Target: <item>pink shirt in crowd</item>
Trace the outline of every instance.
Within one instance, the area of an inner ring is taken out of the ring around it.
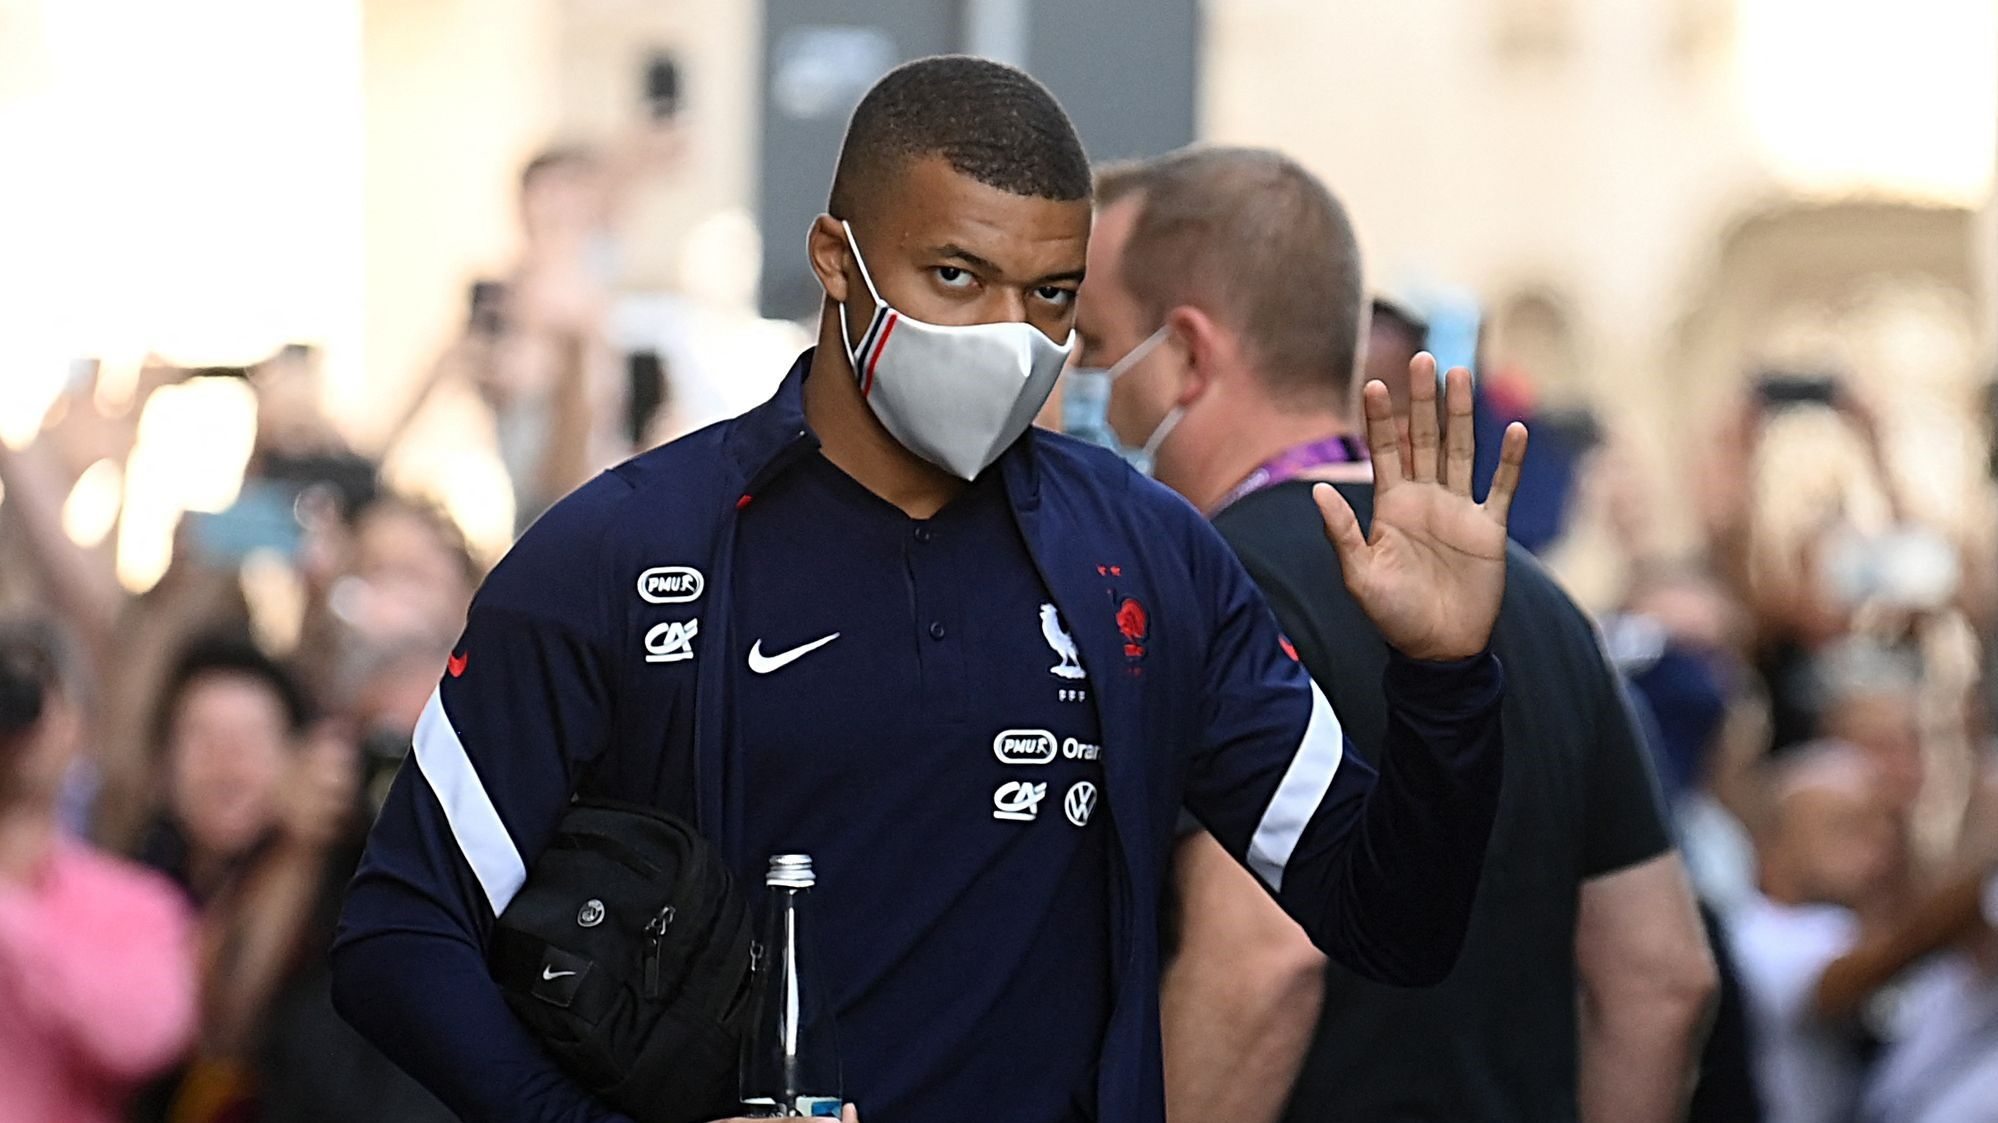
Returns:
[[[163,879],[74,843],[58,843],[44,876],[34,886],[0,885],[0,1123],[115,1123],[132,1086],[174,1062],[191,1040],[197,1015],[192,920],[180,895]]]

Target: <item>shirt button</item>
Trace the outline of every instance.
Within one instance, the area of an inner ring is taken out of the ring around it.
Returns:
[[[946,630],[942,622],[931,622],[928,631],[930,636],[935,640],[941,640],[945,638]]]
[[[930,528],[926,525],[918,525],[914,531],[914,537],[920,543],[927,543],[932,540],[933,534]]]

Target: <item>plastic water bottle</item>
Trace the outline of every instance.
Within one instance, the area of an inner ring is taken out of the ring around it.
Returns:
[[[773,855],[768,873],[762,948],[754,984],[752,1019],[744,1041],[740,1072],[740,1092],[746,1117],[839,1117],[843,1105],[839,1052],[831,1003],[812,951],[809,897],[816,880],[808,854]]]

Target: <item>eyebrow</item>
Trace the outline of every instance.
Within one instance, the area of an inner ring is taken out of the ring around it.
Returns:
[[[939,257],[958,259],[979,272],[995,276],[1004,276],[1006,271],[993,262],[954,243],[949,243],[931,248],[930,253]],[[1037,286],[1055,282],[1083,282],[1085,275],[1085,269],[1074,269],[1037,278],[1030,283]]]

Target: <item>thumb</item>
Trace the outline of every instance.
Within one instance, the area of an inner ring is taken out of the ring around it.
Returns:
[[[1331,484],[1319,483],[1312,488],[1312,495],[1322,517],[1326,534],[1336,551],[1348,582],[1355,581],[1370,560],[1371,549],[1350,505]]]
[[[859,1123],[859,1117],[857,1109],[854,1105],[849,1104],[845,1106],[842,1117],[844,1123]]]

